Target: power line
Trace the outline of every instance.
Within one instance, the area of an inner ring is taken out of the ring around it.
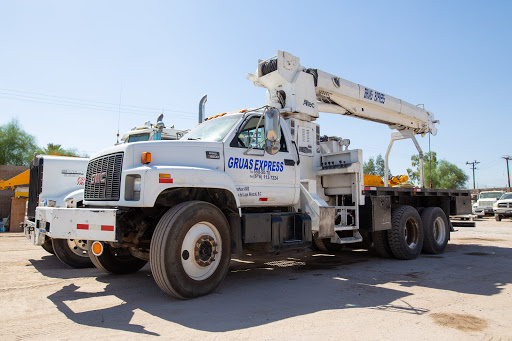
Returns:
[[[109,107],[103,107],[84,105],[69,103],[63,103],[55,102],[44,100],[31,99],[23,98],[15,98],[6,96],[2,96],[2,93],[0,93],[0,98],[7,99],[29,102],[36,103],[40,103],[52,105],[62,106],[69,107],[99,111],[103,111],[115,113],[119,112],[119,108]],[[155,112],[143,111],[137,111],[129,109],[121,109],[121,113],[132,115],[147,116],[151,116],[155,115]],[[196,119],[187,114],[191,114],[187,112],[176,111],[171,111],[174,113],[173,116],[178,117],[192,119]],[[184,113],[187,115],[181,115],[178,113]]]
[[[479,162],[475,160],[476,161],[470,162],[466,162],[466,164],[471,165],[472,165],[473,177],[473,183],[474,189],[476,189],[475,178],[475,174],[476,164],[477,164],[481,163]]]
[[[156,111],[161,111],[163,108],[156,108],[128,105],[120,105],[120,103],[112,103],[86,100],[40,94],[6,89],[12,92],[14,91],[22,93],[27,93],[32,95],[28,95],[6,92],[1,90],[7,90],[0,87],[0,98],[11,100],[62,106],[78,108],[99,111],[105,111],[109,112],[145,116],[154,116]],[[165,111],[173,113],[174,117],[188,118],[191,119],[190,114],[198,115],[194,112],[180,111],[175,110],[165,109]]]
[[[18,90],[5,88],[0,88],[0,91],[3,91],[19,93],[33,95],[43,97],[50,97],[60,99],[62,99],[58,101],[66,100],[82,102],[96,103],[111,106],[117,107],[119,103],[106,102],[84,99],[73,97],[58,96],[32,92]],[[159,111],[163,108],[161,108],[142,106],[130,105],[124,104],[123,107],[129,107],[134,108],[145,109],[153,111]],[[171,110],[167,110],[165,111],[187,113],[196,115],[196,112],[179,111]],[[10,95],[21,96],[29,97],[31,96],[12,94],[6,94]]]

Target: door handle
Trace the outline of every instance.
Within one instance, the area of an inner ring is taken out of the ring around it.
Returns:
[[[293,166],[295,165],[295,161],[290,159],[284,159],[284,164],[287,166]]]

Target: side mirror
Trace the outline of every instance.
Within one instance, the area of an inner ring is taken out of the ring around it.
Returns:
[[[278,110],[274,108],[267,110],[264,115],[265,123],[264,125],[265,129],[265,150],[268,154],[273,155],[277,153],[280,149],[280,138],[281,140],[280,131],[280,115]]]

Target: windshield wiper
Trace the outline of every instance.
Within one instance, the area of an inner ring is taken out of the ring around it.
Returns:
[[[201,138],[188,138],[188,140],[201,140]]]

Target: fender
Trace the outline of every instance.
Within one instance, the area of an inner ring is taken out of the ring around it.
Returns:
[[[84,197],[84,189],[82,188],[69,193],[69,194],[64,197],[63,202],[65,203],[65,207],[70,208],[76,208],[78,202],[83,201]]]
[[[188,187],[193,188],[211,188],[228,190],[232,194],[241,215],[240,204],[235,185],[230,176],[223,171],[215,169],[198,167],[178,166],[153,166],[151,167],[144,166],[127,170],[122,174],[125,178],[131,175],[139,175],[141,178],[141,188],[140,199],[137,201],[126,201],[120,200],[119,205],[124,206],[153,207],[160,193],[167,189]],[[122,188],[122,195],[126,188]]]

